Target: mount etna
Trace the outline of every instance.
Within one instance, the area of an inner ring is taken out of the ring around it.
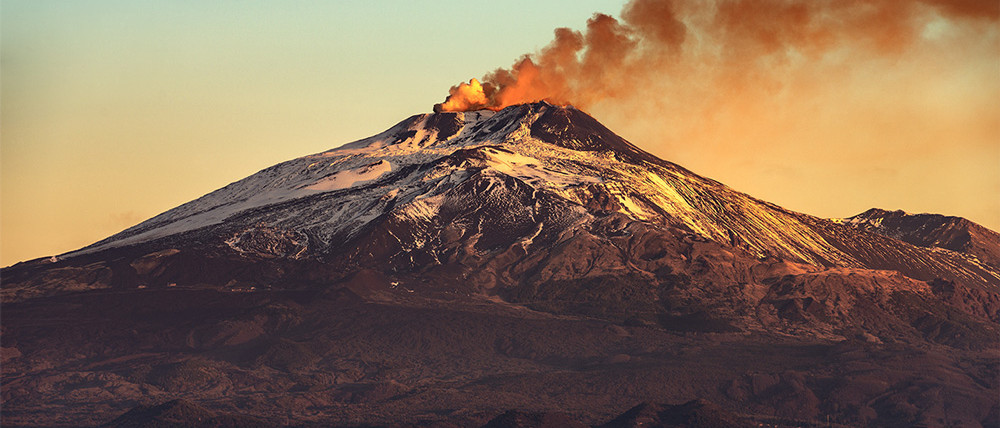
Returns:
[[[377,135],[328,151],[280,163],[75,252],[17,264],[2,270],[2,417],[4,426],[578,426],[999,426],[1000,418],[1000,235],[962,218],[873,209],[848,219],[826,219],[794,212],[734,190],[639,149],[578,109],[539,102],[500,109],[415,115]]]

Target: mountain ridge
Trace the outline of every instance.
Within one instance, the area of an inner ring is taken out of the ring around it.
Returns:
[[[910,214],[900,210],[891,211],[873,208],[844,220],[858,227],[923,247],[936,247],[969,254],[975,256],[994,267],[1000,266],[1000,248],[995,244],[1000,240],[1000,236],[994,231],[961,217],[925,213],[921,214]]]
[[[117,248],[132,254],[127,267],[105,269],[92,284],[111,287],[148,278],[148,285],[273,286],[275,281],[286,284],[337,282],[366,266],[378,266],[390,273],[444,284],[456,277],[475,279],[463,294],[496,293],[523,296],[522,289],[536,289],[540,282],[607,275],[656,282],[662,269],[700,273],[687,250],[676,248],[678,258],[663,257],[638,263],[616,254],[633,244],[615,242],[615,235],[635,222],[657,235],[669,230],[670,240],[715,242],[751,274],[730,267],[715,281],[756,283],[766,278],[753,274],[753,264],[781,266],[788,272],[802,273],[845,268],[895,271],[917,281],[947,281],[968,290],[979,313],[1000,317],[1000,303],[988,297],[1000,283],[1000,270],[970,253],[919,245],[882,233],[857,216],[839,222],[795,212],[758,199],[642,151],[579,110],[541,102],[491,111],[413,115],[377,135],[326,151],[277,164],[78,251],[59,257],[68,260]],[[585,271],[556,255],[566,246],[599,247],[593,258],[608,257],[615,261],[601,269],[601,260]],[[240,267],[241,259],[296,264],[299,276],[272,273],[261,275]],[[190,277],[191,264],[206,273],[203,258],[224,267],[200,280]],[[4,293],[31,295],[30,287],[14,287]],[[135,269],[149,262],[162,268]]]
[[[560,147],[555,141],[570,141],[571,150],[582,148],[586,151],[609,153],[631,164],[641,166],[644,161],[665,168],[686,177],[698,181],[700,185],[717,186],[729,190],[723,184],[697,175],[675,164],[664,161],[640,150],[611,132],[588,116],[572,108],[562,108],[543,103],[538,104],[514,106],[499,112],[495,115],[488,111],[469,113],[444,113],[417,115],[410,117],[380,134],[324,152],[284,162],[251,175],[248,179],[268,175],[287,176],[277,173],[294,164],[298,166],[308,160],[309,164],[306,168],[312,167],[318,161],[337,156],[338,152],[359,155],[358,151],[371,148],[373,144],[382,145],[381,149],[405,144],[422,149],[427,145],[435,146],[444,143],[449,146],[458,133],[468,127],[471,132],[464,143],[460,141],[456,146],[465,147],[472,141],[488,140],[502,144],[516,144],[518,139],[531,139]],[[236,202],[250,203],[243,210],[275,204],[300,197],[310,196],[307,183],[298,183],[297,187],[285,189],[286,194],[275,195],[270,198],[246,197],[247,192],[257,192],[284,184],[271,182],[249,187],[242,191],[238,189],[247,179],[232,183],[221,189],[155,217],[134,227],[87,247],[82,251],[92,251],[117,240],[132,238],[140,230],[154,226],[171,212],[179,211],[183,214],[184,209],[200,202],[209,202],[209,208],[215,208],[219,205]],[[399,168],[414,167],[413,160],[403,160],[395,171],[386,171],[388,161],[372,156],[371,159],[379,159],[379,163],[360,164],[350,164],[354,169],[326,172],[327,188],[322,189],[323,182],[313,182],[312,190],[328,190],[351,189],[355,183],[362,183],[381,177],[382,173],[393,172],[397,174]],[[222,201],[213,206],[210,201],[204,201],[228,190],[236,194],[231,201]],[[732,225],[723,225],[728,227],[715,227],[710,237],[715,238],[724,237],[728,232],[740,228]],[[580,132],[576,126],[576,122],[585,122],[581,128],[585,130],[579,135],[572,133],[565,135],[559,135],[551,130],[566,129],[571,122],[574,132]],[[685,194],[674,197],[672,202],[682,204],[692,201],[700,202],[697,194]],[[528,127],[527,135],[511,136],[510,123],[522,123],[523,127]],[[808,262],[823,264],[820,260],[803,253],[808,249],[799,248],[795,256]],[[217,218],[206,218],[202,223],[194,222],[196,226],[204,223],[221,222],[225,216],[234,213],[225,211],[217,214]],[[843,257],[827,246],[824,250],[831,253],[825,259],[847,262]],[[750,198],[755,203],[787,213],[791,212],[770,203]],[[719,211],[719,206],[712,206],[713,201],[706,201],[710,203],[697,207],[702,211]],[[490,128],[495,123],[508,123],[508,129]],[[484,145],[480,143],[472,143],[470,150],[481,150]],[[452,153],[438,151],[439,161]],[[538,113],[539,117],[524,121],[525,116]],[[700,226],[697,221],[686,222],[697,230]],[[194,214],[204,214],[210,210],[203,207]],[[403,156],[411,156],[418,152],[408,152],[404,150]],[[385,150],[383,154],[393,157],[392,150]],[[79,254],[78,250],[62,256],[69,256]],[[508,120],[508,116],[517,116],[516,120]],[[240,207],[233,207],[233,211],[240,212]],[[676,190],[676,183],[669,183],[675,187],[667,190]],[[756,249],[763,250],[762,245],[755,245]],[[551,123],[543,120],[555,118]],[[657,177],[661,185],[663,177]],[[641,216],[645,213],[632,212]],[[420,158],[417,162],[429,160]],[[497,114],[496,121],[490,122]],[[590,177],[595,180],[602,177]],[[348,184],[347,180],[356,180]],[[341,178],[338,185],[336,178]],[[635,201],[619,201],[628,203]],[[180,231],[185,231],[181,225]],[[471,115],[474,119],[468,120]]]

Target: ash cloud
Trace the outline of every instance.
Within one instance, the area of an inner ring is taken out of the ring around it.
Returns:
[[[728,89],[763,79],[765,85],[795,60],[819,61],[847,52],[858,54],[898,55],[919,39],[928,19],[934,16],[957,21],[996,21],[1000,13],[1000,2],[969,0],[933,0],[911,1],[881,0],[733,0],[715,1],[632,0],[623,7],[620,19],[599,12],[588,20],[584,32],[563,28],[556,29],[554,39],[539,52],[524,55],[509,68],[502,68],[451,88],[448,98],[435,106],[435,111],[497,110],[510,105],[543,100],[585,108],[606,100],[655,95],[647,93],[648,88],[664,79],[700,81],[702,77],[682,74],[694,67],[713,74]]]

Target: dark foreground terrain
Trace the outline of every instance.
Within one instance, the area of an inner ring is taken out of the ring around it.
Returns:
[[[496,301],[408,299],[403,291],[395,302],[366,302],[347,288],[305,292],[222,292],[172,288],[155,290],[95,291],[5,305],[3,316],[3,426],[85,426],[116,422],[111,426],[141,426],[167,410],[165,420],[212,421],[208,426],[305,425],[479,426],[509,410],[565,413],[564,417],[590,426],[609,422],[641,403],[684,403],[700,397],[740,416],[797,426],[830,421],[851,426],[911,426],[918,424],[953,426],[997,426],[998,354],[996,347],[970,351],[926,343],[886,342],[864,335],[844,340],[807,339],[757,333],[672,331],[659,326],[617,324],[579,317],[555,316]]]

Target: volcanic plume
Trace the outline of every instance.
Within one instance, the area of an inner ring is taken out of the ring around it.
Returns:
[[[845,1],[745,0],[706,2],[682,0],[633,0],[624,7],[620,19],[596,12],[582,32],[566,28],[556,28],[554,39],[539,52],[524,55],[508,69],[500,68],[478,79],[452,87],[445,101],[435,106],[435,111],[500,110],[506,106],[543,100],[558,104],[571,104],[584,108],[604,100],[636,96],[657,97],[649,92],[651,83],[667,79],[694,79],[684,75],[694,63],[717,70],[717,83],[725,83],[730,90],[768,83],[758,80],[800,61],[823,61],[845,52],[856,54],[867,51],[885,54],[900,53],[921,36],[932,19],[986,21],[997,21],[1000,5],[996,2],[967,0],[879,1]]]

